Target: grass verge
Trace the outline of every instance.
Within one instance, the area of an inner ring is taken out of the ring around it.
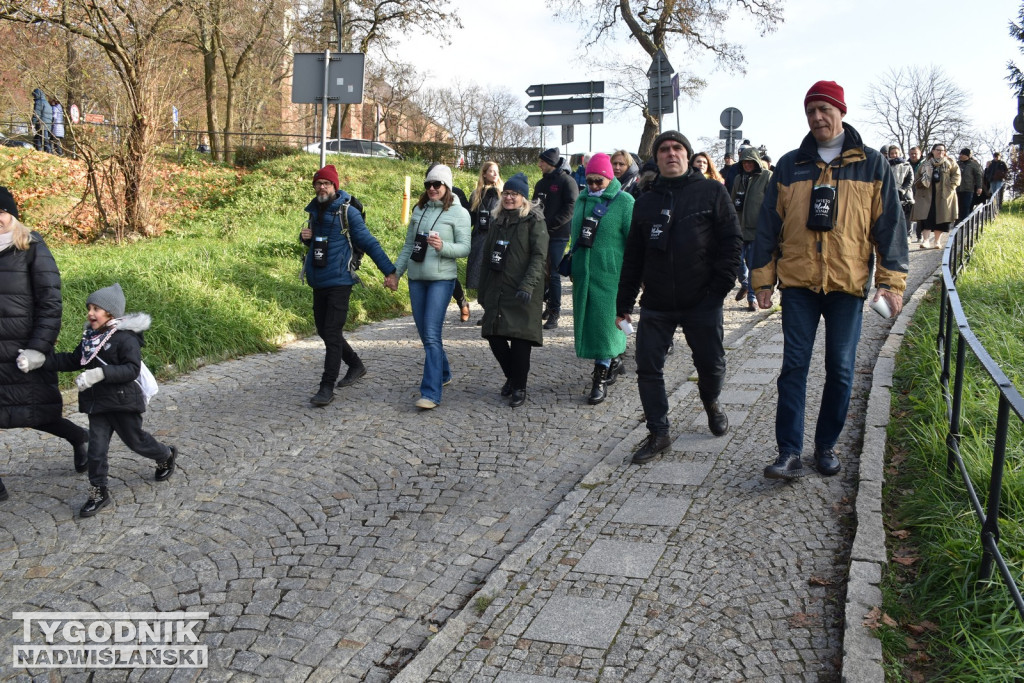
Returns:
[[[931,291],[920,305],[897,358],[885,488],[885,506],[890,563],[883,585],[885,616],[878,632],[883,642],[887,681],[955,680],[960,681],[1019,681],[1024,671],[1024,625],[997,571],[986,584],[977,583],[981,559],[980,526],[959,473],[947,474],[945,437],[948,430],[940,384],[941,360],[937,354],[938,290]],[[1021,335],[1024,247],[1024,215],[1018,202],[1007,209],[985,232],[957,287],[973,331],[1019,389],[1024,385],[1024,346]],[[990,476],[998,391],[979,362],[969,352],[963,394],[961,450],[970,476],[984,505]],[[1000,550],[1020,583],[1024,582],[1024,431],[1012,413],[1002,494]]]

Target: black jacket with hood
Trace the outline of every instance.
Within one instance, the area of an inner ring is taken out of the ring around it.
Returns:
[[[558,164],[553,171],[542,176],[535,186],[533,199],[541,202],[550,239],[569,239],[571,221],[579,192],[579,188],[565,161],[564,157],[560,157]]]

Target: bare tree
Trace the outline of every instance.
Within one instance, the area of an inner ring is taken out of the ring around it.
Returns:
[[[866,106],[871,115],[870,122],[880,131],[887,142],[895,142],[904,150],[916,145],[926,152],[935,143],[942,143],[952,150],[971,137],[970,127],[965,114],[969,98],[968,94],[936,65],[926,67],[919,66],[891,68],[879,82],[871,86],[868,92]]]
[[[724,25],[732,10],[738,6],[756,19],[763,34],[774,30],[776,24],[782,21],[781,0],[671,0],[655,3],[644,0],[558,0],[558,7],[565,16],[592,26],[591,34],[595,43],[615,38],[620,22],[648,56],[652,57],[660,50],[668,50],[674,42],[681,41],[689,48],[702,49],[712,54],[721,67],[744,73],[744,59],[741,48],[725,39]],[[644,92],[642,109],[645,125],[638,149],[641,156],[646,156],[659,128],[658,117],[652,115]]]

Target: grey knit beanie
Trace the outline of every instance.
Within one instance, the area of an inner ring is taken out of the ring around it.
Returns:
[[[425,182],[439,181],[446,186],[449,192],[453,189],[453,175],[450,167],[442,164],[438,164],[431,167],[428,171],[425,178]]]
[[[116,318],[124,316],[126,304],[124,293],[118,282],[114,284],[96,291],[89,295],[86,304],[92,304],[108,312],[111,316]]]

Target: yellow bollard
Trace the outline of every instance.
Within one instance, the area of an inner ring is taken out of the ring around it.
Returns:
[[[405,176],[405,183],[402,208],[402,225],[408,225],[410,218],[411,185],[411,176]]]

